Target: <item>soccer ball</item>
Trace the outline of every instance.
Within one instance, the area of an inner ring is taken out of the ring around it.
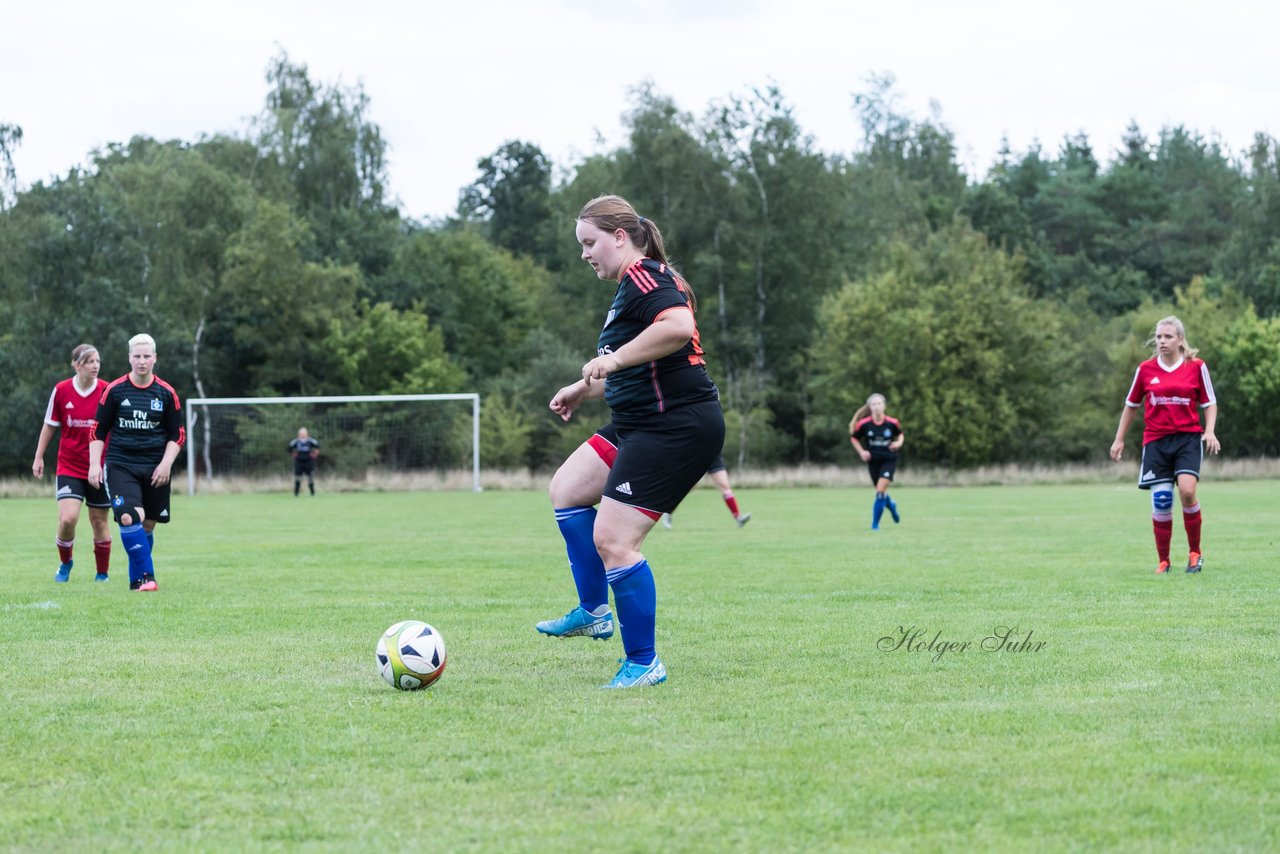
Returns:
[[[442,675],[446,662],[446,651],[444,639],[436,629],[421,621],[408,620],[396,623],[387,629],[377,643],[376,658],[382,676],[392,686],[401,690],[416,690],[428,687]]]

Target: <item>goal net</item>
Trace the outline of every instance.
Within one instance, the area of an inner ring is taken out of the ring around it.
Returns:
[[[197,398],[186,401],[186,417],[188,493],[266,491],[292,487],[294,469],[290,443],[304,427],[319,446],[314,478],[332,489],[364,489],[467,488],[479,491],[479,394],[445,394],[234,398]]]

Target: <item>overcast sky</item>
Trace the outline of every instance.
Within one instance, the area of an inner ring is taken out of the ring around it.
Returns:
[[[889,72],[896,76],[900,110],[924,119],[936,101],[970,175],[984,176],[1005,137],[1018,152],[1038,141],[1055,151],[1065,134],[1085,131],[1105,162],[1133,120],[1152,138],[1165,125],[1185,124],[1238,153],[1261,131],[1280,137],[1280,4],[1226,0],[998,2],[822,2],[818,0],[633,0],[623,3],[547,0],[306,2],[229,0],[213,3],[0,0],[0,120],[25,130],[15,161],[21,186],[63,174],[95,148],[139,134],[188,140],[217,131],[243,134],[265,101],[267,63],[282,49],[321,83],[362,84],[388,143],[390,188],[409,217],[451,214],[460,188],[476,178],[476,161],[510,139],[533,142],[561,167],[597,149],[597,138],[618,144],[630,88],[648,79],[686,111],[699,115],[714,101],[777,83],[802,126],[828,152],[850,152],[860,141],[851,95],[866,90],[868,74]]]

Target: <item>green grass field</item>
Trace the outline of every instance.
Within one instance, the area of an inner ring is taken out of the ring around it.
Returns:
[[[738,497],[755,518],[739,531],[713,489],[698,490],[646,546],[659,588],[658,648],[671,675],[665,686],[619,692],[598,690],[614,673],[621,643],[541,638],[532,627],[577,601],[546,497],[524,492],[179,497],[156,542],[158,594],[131,594],[118,542],[110,584],[93,584],[87,520],[82,521],[71,584],[54,585],[54,501],[8,500],[0,581],[0,848],[8,850],[259,850],[620,851],[782,851],[990,849],[1275,850],[1280,847],[1280,746],[1276,481],[1204,484],[1206,572],[1186,576],[1180,525],[1171,577],[1155,577],[1147,496],[1126,485],[895,490],[904,524],[868,532],[871,490],[743,490]],[[426,692],[395,692],[377,674],[372,651],[384,627],[410,617],[433,623],[449,642],[446,675]],[[1016,628],[1021,650],[980,649],[1000,627]],[[891,649],[902,627],[935,650]]]

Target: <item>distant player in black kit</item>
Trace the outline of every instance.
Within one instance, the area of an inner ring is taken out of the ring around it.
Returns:
[[[612,440],[606,427],[572,453],[553,477],[550,494],[579,595],[579,604],[563,617],[538,623],[537,630],[551,636],[609,638],[615,629],[607,598],[612,587],[626,657],[607,688],[627,688],[660,684],[668,675],[655,649],[656,593],[652,571],[640,548],[659,516],[674,509],[707,472],[723,445],[724,421],[717,390],[707,373],[694,316],[694,295],[685,280],[669,265],[658,227],[618,196],[602,196],[587,203],[578,215],[575,232],[583,258],[615,291],[598,340],[597,356],[582,367],[582,379],[557,391],[549,407],[567,421],[584,400],[603,397],[612,411]]]
[[[170,470],[185,440],[180,401],[175,389],[153,373],[157,356],[154,338],[140,333],[129,340],[130,373],[108,384],[98,405],[96,423],[90,442],[88,481],[95,487],[105,484],[129,563],[130,590],[157,591],[152,558],[152,533],[157,523],[169,523]],[[106,454],[103,460],[104,444],[108,438]]]
[[[878,530],[884,510],[888,509],[895,523],[901,521],[897,506],[888,495],[888,489],[895,473],[899,449],[903,446],[904,438],[899,421],[885,413],[886,402],[884,396],[878,393],[871,395],[855,413],[849,427],[851,444],[862,460],[867,463],[870,478],[876,489],[876,495],[873,507],[872,530]]]
[[[294,495],[299,496],[302,476],[306,475],[310,494],[315,495],[314,475],[316,460],[319,454],[319,444],[315,439],[310,437],[307,428],[299,428],[297,438],[291,441],[289,445],[294,462]]]

